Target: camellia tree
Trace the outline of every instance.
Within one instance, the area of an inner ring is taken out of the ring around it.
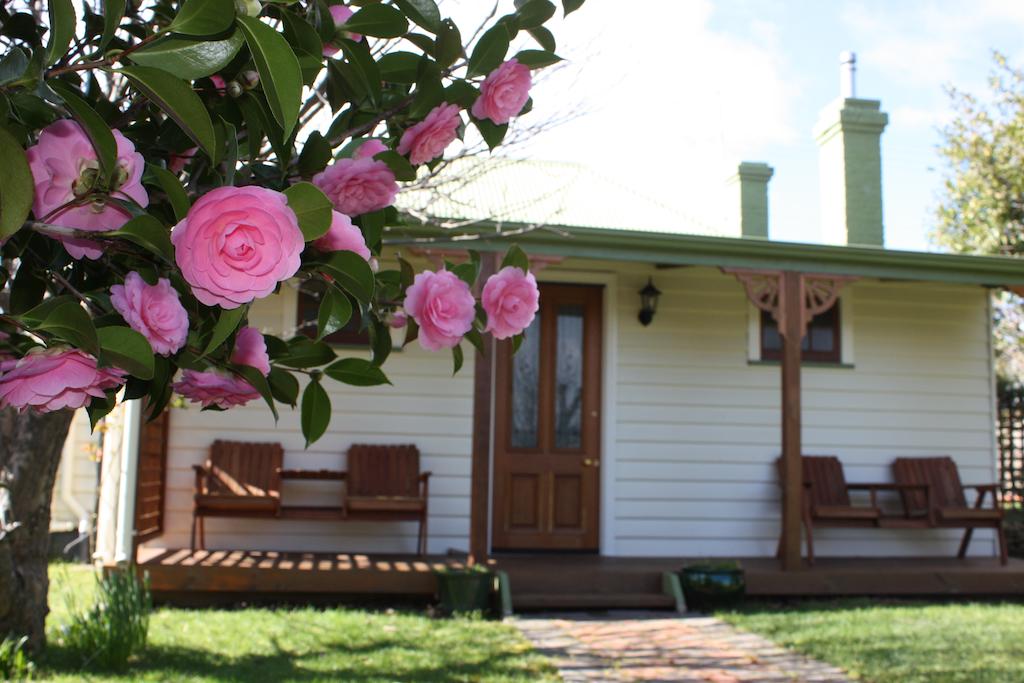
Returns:
[[[446,149],[472,125],[491,148],[501,145],[510,121],[530,110],[531,70],[556,63],[554,36],[544,25],[557,11],[549,0],[517,0],[505,16],[493,11],[468,41],[432,0],[361,0],[348,6],[329,0],[107,0],[101,3],[50,2],[5,3],[0,12],[0,242],[0,440],[0,531],[0,633],[26,634],[41,646],[46,608],[46,554],[50,496],[72,409],[86,408],[94,425],[120,401],[144,400],[148,417],[159,415],[175,393],[205,409],[222,410],[261,399],[276,417],[279,404],[299,409],[307,445],[326,433],[331,412],[325,381],[365,386],[388,383],[383,367],[391,349],[390,327],[406,325],[406,339],[432,351],[451,350],[458,371],[464,340],[480,348],[484,334],[516,341],[538,310],[538,290],[523,253],[513,246],[474,298],[481,260],[418,273],[400,258],[394,268],[381,267],[382,233],[401,219],[392,205],[402,182],[412,181],[440,162]],[[246,324],[250,305],[293,279],[319,282],[323,289],[315,338],[269,336]],[[369,332],[373,357],[340,357],[320,339],[345,325],[356,313]],[[334,120],[297,143],[298,135],[320,107],[330,107]],[[584,0],[562,0],[564,15],[576,10]],[[528,44],[513,54],[512,42]]]

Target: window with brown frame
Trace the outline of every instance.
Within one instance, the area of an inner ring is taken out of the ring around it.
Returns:
[[[841,362],[840,305],[837,301],[830,309],[815,316],[811,321],[802,343],[802,360],[806,361],[837,364]],[[761,336],[761,360],[781,360],[782,350],[782,342],[775,319],[768,313],[762,311],[760,320]]]
[[[317,330],[317,323],[320,301],[326,286],[323,282],[311,281],[302,285],[298,292],[297,316],[296,323],[299,333],[315,339]],[[347,325],[322,339],[327,343],[337,345],[366,347],[370,345],[369,331],[362,327],[360,314],[357,306],[353,306],[353,314]]]

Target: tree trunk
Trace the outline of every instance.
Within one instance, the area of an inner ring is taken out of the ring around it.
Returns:
[[[45,414],[37,414],[30,411],[20,414],[8,408],[0,410],[0,484],[8,489],[11,507],[6,521],[21,524],[6,533],[0,543],[0,638],[9,633],[28,636],[31,648],[38,650],[45,644],[45,619],[48,612],[48,550],[51,498],[60,457],[74,412],[66,410]],[[0,502],[6,493],[0,489]]]

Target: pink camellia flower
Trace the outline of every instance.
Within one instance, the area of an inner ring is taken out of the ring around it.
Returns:
[[[481,303],[488,317],[488,323],[485,331],[491,332],[496,339],[506,339],[522,332],[531,324],[539,307],[539,291],[534,275],[512,266],[507,266],[488,278],[481,293]]]
[[[244,327],[236,334],[235,346],[230,359],[232,363],[254,367],[265,376],[270,374],[270,362],[265,341],[262,334],[256,327]]]
[[[392,204],[398,189],[394,174],[385,162],[365,156],[361,158],[352,158],[340,159],[313,177],[313,183],[325,193],[338,211],[348,216],[354,216],[382,209]],[[371,141],[363,145],[357,153]]]
[[[174,391],[185,398],[197,403],[201,403],[204,409],[214,406],[224,409],[241,406],[261,396],[245,379],[215,371],[204,371],[184,370],[179,381],[171,385]]]
[[[146,337],[155,354],[167,356],[181,349],[186,343],[189,327],[188,315],[180,301],[178,293],[167,278],[159,278],[156,285],[148,285],[138,272],[129,272],[123,285],[113,285],[110,291],[111,304],[122,316],[132,329]]]
[[[353,224],[350,218],[344,214],[332,211],[332,222],[328,232],[313,243],[316,248],[324,252],[330,252],[344,250],[355,252],[365,260],[370,261],[372,255],[359,228]]]
[[[418,340],[423,348],[432,351],[455,347],[471,328],[475,315],[475,301],[467,284],[451,272],[442,270],[438,272],[425,271],[417,274],[412,285],[407,289],[404,307],[406,314],[412,317],[419,326]]]
[[[33,213],[38,221],[86,231],[99,232],[117,229],[130,219],[130,213],[101,196],[90,198],[84,205],[64,206],[76,199],[84,199],[99,184],[99,161],[90,140],[77,122],[65,119],[57,121],[43,129],[36,144],[26,151],[34,183]],[[117,130],[112,130],[117,149],[116,167],[110,182],[110,195],[115,198],[133,201],[143,207],[148,205],[148,195],[141,182],[144,165],[143,157],[135,151],[134,145]],[[75,237],[59,237],[72,258],[98,259],[103,253],[101,245],[94,241]]]
[[[231,309],[269,295],[280,281],[286,280],[298,271],[304,240],[296,216],[281,193],[257,186],[237,187],[228,186],[215,189],[202,196],[191,208],[186,217],[173,228],[171,238],[176,250],[176,262],[197,299],[207,305]]]
[[[125,382],[125,372],[117,367],[99,368],[95,357],[76,349],[52,349],[29,354],[18,360],[4,361],[0,366],[0,407],[16,407],[19,411],[29,408],[44,413],[66,408],[76,409],[86,406],[94,398],[104,398],[106,390],[118,387]]]
[[[180,174],[189,162],[193,159],[198,148],[194,146],[179,153],[171,153],[168,160],[168,169],[175,174]]]
[[[388,147],[381,141],[377,139],[369,139],[358,147],[353,154],[353,158],[358,159],[370,157],[371,158],[380,153],[388,150]]]
[[[471,107],[471,113],[478,119],[489,119],[497,125],[506,124],[514,116],[520,112],[528,99],[531,86],[531,76],[529,68],[521,64],[514,58],[503,63],[487,76],[481,86],[481,94]]]
[[[209,77],[215,88],[221,91],[226,90],[226,82],[222,76],[216,74],[209,76]]]
[[[342,5],[330,5],[329,10],[334,22],[335,27],[340,27],[353,15],[353,11],[349,7]],[[327,41],[323,46],[323,56],[331,57],[341,49]],[[361,40],[361,34],[346,32],[346,36],[350,39],[357,42]]]
[[[399,154],[409,154],[410,164],[418,165],[432,160],[441,155],[449,144],[456,139],[458,126],[462,123],[459,113],[461,108],[454,104],[441,104],[431,110],[425,118],[405,131],[400,140],[397,150]]]

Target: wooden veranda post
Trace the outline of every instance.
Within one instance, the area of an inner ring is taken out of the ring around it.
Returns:
[[[493,420],[492,411],[494,371],[494,343],[491,335],[483,335],[483,353],[475,353],[473,408],[471,475],[470,561],[474,563],[486,562],[488,555],[488,519],[489,509],[491,441]],[[497,270],[499,254],[486,253],[481,258],[481,271],[478,281],[482,283]]]
[[[850,276],[813,274],[790,271],[753,270],[728,268],[722,270],[735,276],[744,287],[749,300],[760,310],[769,313],[777,323],[783,346],[781,373],[782,473],[782,497],[781,534],[779,548],[783,570],[794,570],[802,567],[801,534],[803,495],[801,424],[801,369],[802,341],[812,318],[834,306],[842,285],[856,278]]]
[[[804,334],[803,293],[802,275],[798,272],[786,271],[781,274],[777,318],[783,345],[781,373],[782,411],[783,503],[781,558],[783,569],[792,570],[801,567],[801,513],[803,490],[801,452],[801,347]]]

